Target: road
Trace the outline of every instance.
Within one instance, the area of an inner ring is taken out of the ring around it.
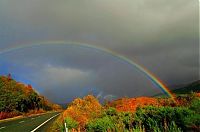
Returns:
[[[0,125],[0,132],[45,132],[53,122],[59,114],[59,112],[51,112],[53,113],[48,113],[40,115],[35,116],[27,117],[22,118],[9,121],[1,122]]]

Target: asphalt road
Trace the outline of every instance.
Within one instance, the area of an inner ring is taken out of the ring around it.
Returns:
[[[9,121],[1,122],[0,125],[0,132],[44,132],[48,129],[59,114],[59,112],[54,112],[52,113],[48,113],[40,115],[29,117],[22,118]]]

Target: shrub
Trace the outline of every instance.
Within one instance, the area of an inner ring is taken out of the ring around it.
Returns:
[[[85,126],[89,120],[91,120],[95,119],[100,116],[101,116],[102,108],[101,104],[98,101],[94,96],[90,95],[88,95],[82,99],[78,98],[73,101],[68,108],[64,111],[63,116],[66,117],[70,117],[76,121],[77,121],[81,130],[83,129],[84,131],[85,127]]]
[[[133,129],[132,128],[133,132],[145,132],[145,130],[144,126],[142,127],[138,125],[136,125]]]
[[[183,131],[179,128],[178,127],[175,123],[176,122],[172,121],[169,126],[169,128],[168,126],[166,131],[169,132],[181,132]]]
[[[185,118],[185,124],[189,127],[200,127],[200,114],[196,114]]]
[[[133,114],[129,112],[121,112],[118,114],[119,120],[118,118],[118,122],[122,122],[124,126],[124,130],[125,129],[129,130],[132,126],[133,122]]]
[[[154,126],[153,126],[151,131],[156,132],[164,132],[162,131],[169,132],[181,132],[183,131],[179,128],[178,127],[175,123],[173,120],[173,123],[172,121],[168,127],[167,125],[165,129],[161,127],[158,127],[157,123],[153,122],[155,123]],[[135,125],[137,126],[134,126],[133,130],[132,128],[133,132],[146,132],[146,131],[145,127],[140,125]]]
[[[0,120],[8,118],[12,118],[12,117],[20,115],[20,113],[16,111],[12,112],[0,112]]]
[[[115,127],[113,120],[107,116],[101,118],[99,118],[88,123],[86,127],[88,131],[95,132],[106,132],[108,130],[113,130]]]
[[[120,131],[131,130],[133,121],[133,114],[129,112],[116,112],[118,111],[114,108],[111,107],[109,108],[103,112],[102,116],[91,121],[87,124],[87,130],[92,131],[105,131],[109,130],[114,131]]]
[[[77,122],[71,118],[70,117],[66,117],[68,118],[65,118],[65,122],[67,126],[68,129],[73,129],[74,128],[75,130],[78,126],[78,122]]]
[[[108,108],[105,112],[105,114],[109,116],[113,116],[117,115],[117,110],[115,108],[112,107]]]
[[[186,129],[187,127],[186,117],[187,118],[189,118],[193,116],[194,114],[195,113],[187,108],[177,107],[157,107],[149,106],[143,109],[139,108],[135,114],[135,120],[134,124],[137,125],[144,125],[144,127],[148,130],[153,130],[158,127],[159,128],[165,127],[164,128],[164,130],[167,130],[169,125],[174,121],[178,127],[183,128],[181,129]]]
[[[191,110],[195,111],[195,112],[200,114],[200,98],[195,98],[197,99],[192,100],[190,107]]]

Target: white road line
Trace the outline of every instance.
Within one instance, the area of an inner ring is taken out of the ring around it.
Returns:
[[[18,123],[22,123],[26,121],[21,121]]]
[[[4,129],[6,127],[1,127],[0,129]]]
[[[41,124],[33,130],[30,132],[34,132],[46,123],[52,119],[60,114],[61,113],[59,113],[55,115],[50,118]]]

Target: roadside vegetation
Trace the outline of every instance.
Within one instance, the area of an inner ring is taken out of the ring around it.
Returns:
[[[200,93],[190,93],[183,96],[176,96],[175,101],[169,98],[154,98],[148,97],[128,98],[124,98],[120,99],[101,105],[95,97],[91,95],[86,96],[82,99],[79,98],[74,100],[55,122],[52,131],[65,131],[64,124],[65,123],[67,124],[67,128],[72,132],[80,131],[97,132],[130,132],[153,132],[151,131],[160,132],[171,132],[194,131],[200,131]]]
[[[0,121],[1,119],[10,118],[16,116],[25,114],[27,115],[31,114],[42,113],[46,111],[57,110],[61,109],[61,107],[48,101],[45,97],[41,96],[36,92],[34,90],[31,85],[26,85],[22,83],[18,82],[13,79],[12,78],[10,74],[7,76],[0,76]]]

